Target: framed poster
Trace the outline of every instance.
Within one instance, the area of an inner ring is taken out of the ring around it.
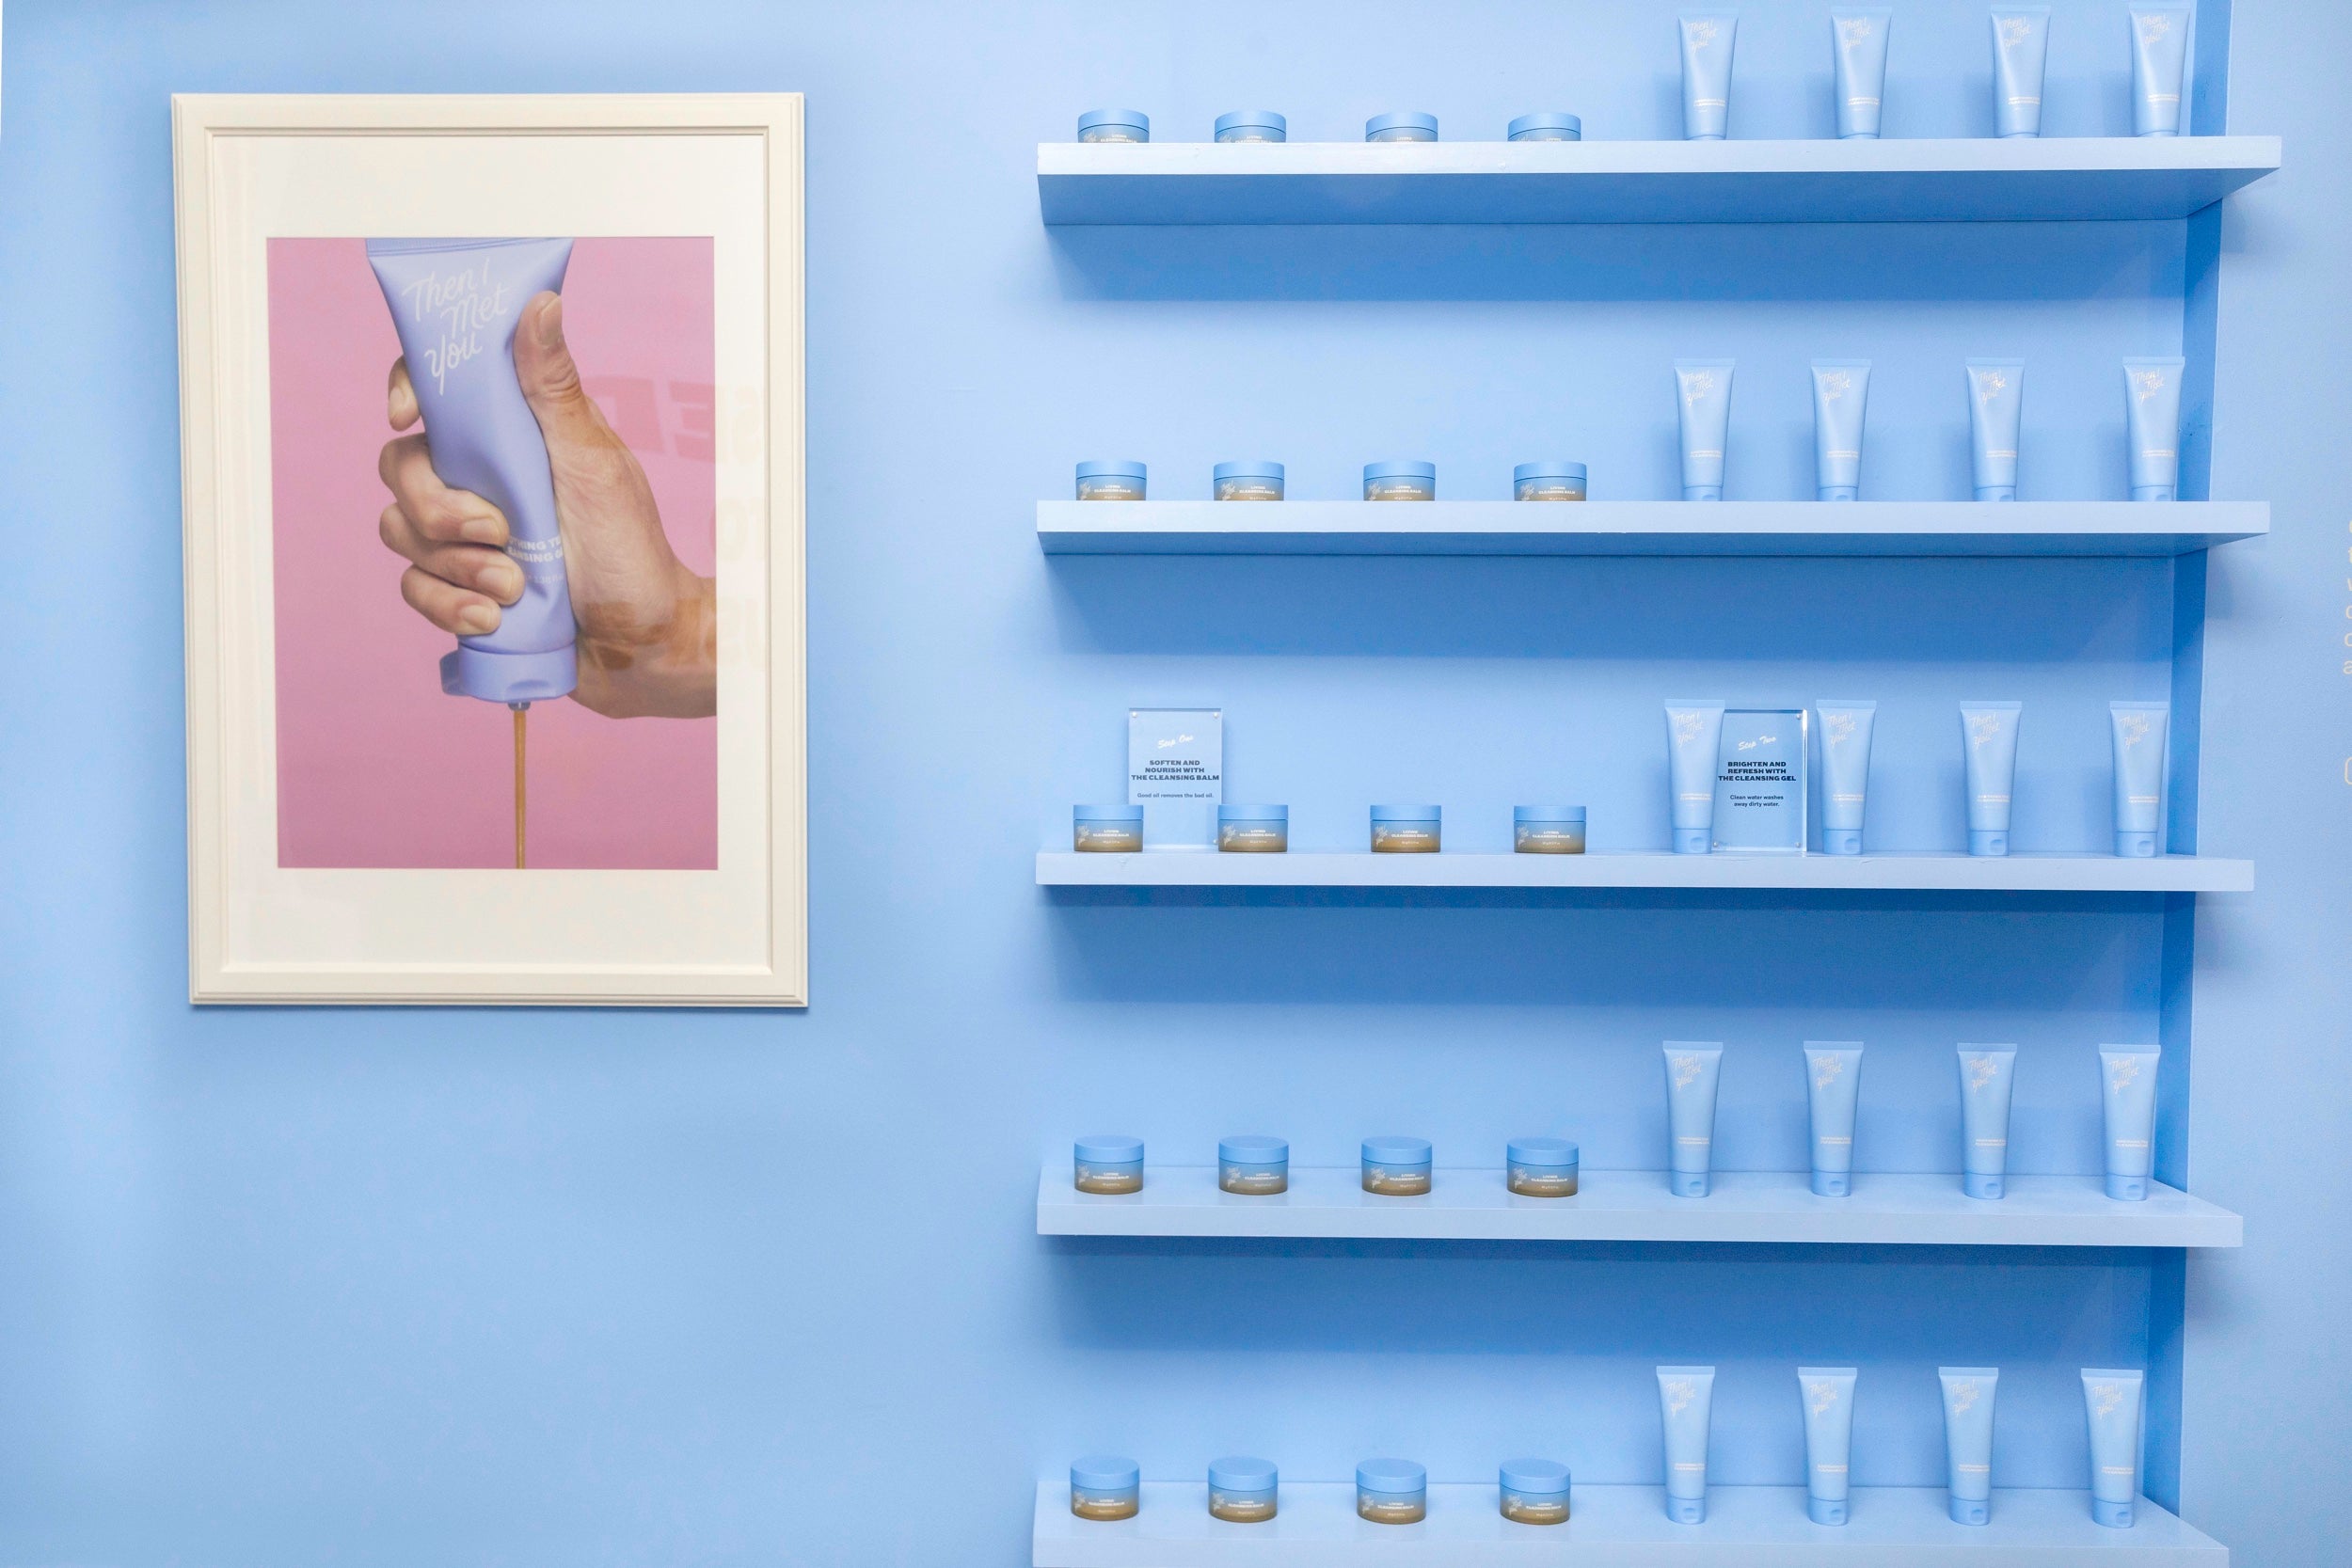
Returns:
[[[459,1003],[798,1006],[807,1002],[804,741],[802,102],[797,95],[537,97],[175,97],[189,749],[190,994],[197,1003]]]

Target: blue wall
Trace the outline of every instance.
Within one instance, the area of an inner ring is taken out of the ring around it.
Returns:
[[[1936,1361],[2000,1363],[2003,1482],[2079,1485],[2078,1366],[2152,1359],[2179,1372],[2179,1493],[2187,1515],[2262,1566],[2324,1563],[2352,1525],[2339,1324],[2352,1286],[2344,1224],[2346,810],[2344,256],[2352,205],[2327,158],[2352,21],[2332,4],[2237,0],[2229,123],[2288,136],[2289,168],[2233,204],[2217,281],[2185,224],[1586,230],[1051,231],[1037,220],[1032,148],[1096,103],[1138,104],[1176,140],[1241,104],[1281,106],[1301,138],[1350,137],[1368,113],[1416,106],[1477,137],[1526,108],[1574,108],[1597,138],[1673,134],[1672,4],[1303,4],[1213,16],[1191,5],[807,8],[743,4],[15,5],[8,7],[0,189],[0,457],[9,504],[0,987],[0,1560],[141,1563],[1024,1563],[1031,1483],[1081,1449],[1124,1449],[1165,1476],[1243,1449],[1319,1479],[1378,1449],[1472,1480],[1506,1451],[1552,1451],[1589,1481],[1655,1478],[1654,1362],[1717,1361],[1722,1478],[1796,1481],[1795,1361],[1860,1363],[1859,1481],[1937,1480]],[[805,1015],[187,1008],[169,91],[723,89],[807,92],[812,1006]],[[1514,800],[1584,800],[1599,846],[1661,841],[1659,696],[1881,699],[1875,843],[1953,848],[1957,696],[2026,701],[2021,845],[2084,848],[2105,834],[2105,702],[2170,689],[2176,604],[2208,594],[2201,847],[2261,860],[2261,894],[2203,904],[2189,1001],[2183,911],[2128,900],[1959,902],[1378,895],[1047,897],[1028,879],[1070,802],[1116,790],[1130,702],[1222,704],[1234,795],[1289,800],[1302,845],[1350,844],[1373,798],[1440,799],[1458,847],[1499,847]],[[2131,1253],[1049,1243],[1031,1233],[1036,1169],[1083,1130],[1128,1128],[1177,1160],[1242,1127],[1287,1132],[1302,1163],[1343,1162],[1359,1133],[1413,1128],[1467,1162],[1523,1130],[1571,1132],[1595,1167],[1655,1163],[1661,1037],[1727,1040],[1723,1163],[1759,1169],[1798,1163],[1801,1038],[1866,1038],[1864,1168],[1948,1165],[1954,1040],[2020,1041],[2020,1168],[2096,1169],[2091,1047],[2180,1029],[2194,1010],[2194,1114],[2167,1131],[2198,1190],[2248,1214],[2244,1252],[2177,1263]],[[1083,456],[1145,457],[1159,497],[1202,495],[1220,457],[1281,457],[1296,496],[1345,496],[1368,458],[1431,457],[1448,496],[1502,496],[1514,460],[1582,456],[1600,498],[1664,495],[1674,468],[1668,358],[1737,354],[1732,494],[1790,497],[1809,482],[1808,356],[1875,357],[1866,496],[1964,495],[1963,356],[2027,353],[2027,495],[2121,493],[2120,356],[2179,351],[2188,294],[2217,331],[2212,493],[2277,502],[2277,538],[2217,554],[2206,584],[2164,563],[1044,560],[1030,523]],[[1981,4],[1899,5],[1889,134],[1980,134],[1987,93]],[[1827,132],[1826,5],[1750,6],[1732,124],[1744,136]],[[2048,94],[2053,133],[2127,129],[2122,4],[2060,0]],[[903,1464],[949,1462],[918,1508]]]

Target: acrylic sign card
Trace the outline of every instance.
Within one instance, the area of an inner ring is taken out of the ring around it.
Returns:
[[[1222,799],[1222,709],[1130,709],[1128,804],[1143,806],[1145,850],[1214,850],[1216,809]]]
[[[1724,852],[1804,853],[1806,847],[1808,713],[1803,709],[1730,709],[1724,713],[1713,806],[1713,850]]]

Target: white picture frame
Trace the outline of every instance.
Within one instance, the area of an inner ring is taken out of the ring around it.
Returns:
[[[199,1004],[460,1004],[799,1006],[808,1003],[806,904],[803,104],[799,94],[525,96],[176,96],[173,101],[182,398],[187,716],[190,1000]],[[717,648],[715,866],[709,870],[288,869],[278,864],[274,685],[267,245],[274,237],[469,235],[707,236],[712,255]]]

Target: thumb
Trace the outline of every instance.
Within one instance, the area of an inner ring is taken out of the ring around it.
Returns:
[[[564,337],[561,296],[544,291],[527,302],[518,318],[514,341],[514,355],[519,384],[549,446],[613,444],[617,441],[595,403],[584,393],[578,369]]]

